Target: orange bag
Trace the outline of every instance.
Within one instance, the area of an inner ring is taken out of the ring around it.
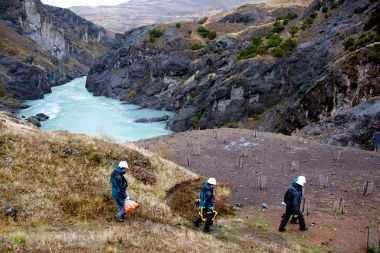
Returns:
[[[125,200],[125,211],[126,213],[130,213],[135,210],[135,209],[139,207],[139,204],[134,201],[130,200]]]

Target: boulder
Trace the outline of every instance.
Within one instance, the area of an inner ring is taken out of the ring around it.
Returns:
[[[40,122],[35,116],[32,116],[27,119],[27,121],[31,123],[35,126],[37,127],[41,127],[41,123]]]
[[[139,123],[145,123],[160,122],[165,121],[169,119],[169,117],[170,116],[166,115],[165,116],[153,118],[143,118],[135,120],[134,122]]]
[[[34,116],[38,121],[45,121],[49,119],[49,116],[48,116],[43,113],[39,113]]]

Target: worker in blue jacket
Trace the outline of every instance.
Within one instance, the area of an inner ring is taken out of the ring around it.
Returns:
[[[214,209],[215,197],[214,199],[213,189],[215,188],[216,184],[216,179],[214,178],[209,178],[207,182],[203,187],[200,193],[200,197],[199,202],[200,208],[199,217],[193,221],[194,225],[199,228],[201,222],[203,221],[207,222],[205,223],[204,232],[208,233],[212,231],[212,225],[217,213]]]
[[[284,196],[284,201],[286,204],[286,211],[283,215],[279,228],[280,233],[285,231],[285,227],[290,217],[293,215],[294,218],[298,218],[301,232],[302,231],[306,231],[307,229],[305,222],[304,217],[301,211],[300,204],[301,206],[301,200],[303,193],[303,187],[306,182],[306,178],[303,176],[299,176],[296,181],[288,190]]]
[[[112,196],[114,199],[118,207],[118,211],[116,215],[115,216],[119,222],[123,222],[124,221],[125,211],[125,201],[128,197],[126,190],[126,189],[128,185],[127,181],[124,176],[128,169],[128,163],[125,161],[121,161],[117,167],[115,168],[110,177],[110,181],[112,186]]]

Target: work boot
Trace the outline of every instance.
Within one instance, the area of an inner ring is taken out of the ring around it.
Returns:
[[[197,227],[201,226],[200,225],[201,220],[202,219],[198,218],[194,220],[193,219],[193,224]]]
[[[119,218],[116,214],[115,216],[116,220],[121,223],[125,222],[124,221],[124,218]]]
[[[303,227],[305,228],[300,228],[300,231],[307,231],[308,229],[308,227]]]
[[[285,232],[287,230],[285,229],[279,228],[279,230],[277,231],[281,232]]]
[[[213,228],[211,227],[206,227],[205,225],[204,232],[207,233],[214,231],[213,230]]]

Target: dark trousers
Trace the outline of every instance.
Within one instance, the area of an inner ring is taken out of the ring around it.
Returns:
[[[288,223],[289,219],[292,215],[295,215],[295,212],[287,208],[285,213],[283,214],[279,229],[281,231],[283,231],[284,230],[287,223]],[[300,211],[298,214],[298,218],[300,227],[300,229],[302,229],[306,228],[305,220],[303,215]]]
[[[200,213],[200,216],[194,220],[194,224],[197,226],[199,226],[202,221],[206,221],[204,229],[205,231],[209,230],[213,223],[213,219],[214,219],[217,213],[213,210],[207,212],[203,212],[203,209]]]

